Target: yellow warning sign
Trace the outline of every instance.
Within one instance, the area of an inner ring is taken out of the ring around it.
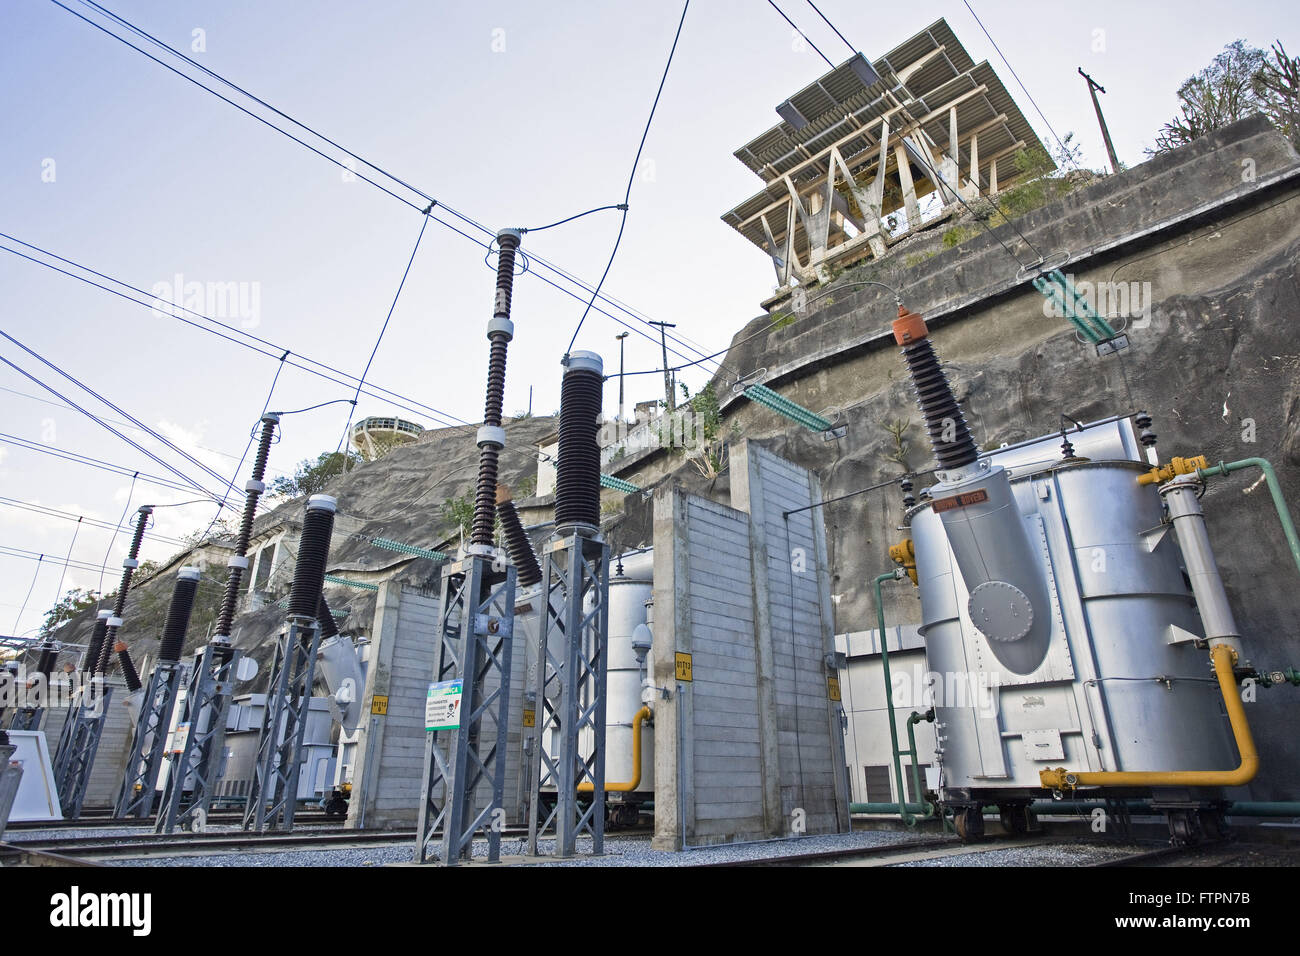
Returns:
[[[532,709],[524,709],[523,711],[522,726],[531,728],[535,726],[535,711]]]
[[[372,698],[372,706],[371,711],[372,715],[387,715],[388,703],[389,699],[387,695],[374,695]]]
[[[829,699],[834,702],[841,702],[841,694],[839,680],[835,677],[828,677],[827,682]]]
[[[675,653],[675,663],[676,681],[689,682],[693,681],[692,670],[692,655],[688,653]]]

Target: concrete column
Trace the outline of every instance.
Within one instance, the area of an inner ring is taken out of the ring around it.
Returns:
[[[377,596],[372,628],[370,656],[362,702],[362,717],[358,727],[359,733],[353,773],[353,792],[345,827],[360,828],[363,813],[367,827],[375,825],[375,802],[385,724],[384,717],[372,715],[373,698],[377,695],[387,697],[390,691],[391,668],[398,630],[402,585],[392,580],[381,583]]]
[[[788,825],[781,798],[780,737],[777,716],[774,651],[771,621],[771,601],[769,592],[768,547],[766,533],[766,501],[757,454],[751,454],[750,442],[746,440],[731,452],[732,507],[750,514],[752,595],[755,625],[753,632],[756,659],[757,703],[760,730],[765,830],[771,837],[787,835]]]
[[[826,536],[824,516],[819,513],[822,509],[814,509],[812,522],[817,565],[816,570],[825,654],[831,657],[835,652],[834,614],[832,602],[828,544]],[[844,731],[844,703],[830,700],[828,691],[828,716],[832,749],[832,761],[836,771],[835,801],[837,822],[841,832],[849,830],[850,822],[848,783],[840,769],[847,765]],[[811,470],[808,474],[811,502],[819,502],[824,499],[820,480]],[[828,669],[827,677],[835,676],[843,689],[848,680],[847,667],[841,674]]]
[[[894,148],[900,182],[903,194],[905,214],[908,222],[908,229],[912,230],[920,226],[920,213],[914,183],[910,169],[910,161],[901,143]]]
[[[665,487],[656,492],[653,518],[655,607],[651,659],[651,674],[655,687],[670,689],[670,699],[659,698],[655,712],[655,832],[651,846],[663,850],[681,850],[694,825],[693,802],[684,796],[690,793],[693,762],[690,746],[683,746],[683,740],[689,742],[693,716],[690,683],[676,681],[676,653],[691,653],[689,590],[676,584],[689,580],[686,495],[677,488]]]

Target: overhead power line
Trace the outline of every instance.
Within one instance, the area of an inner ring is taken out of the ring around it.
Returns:
[[[169,311],[166,315],[180,322],[266,356],[286,363],[325,380],[351,389],[359,380],[356,376],[257,336],[252,333],[175,303],[161,303],[170,309],[175,309],[209,323],[210,327]],[[155,312],[163,311],[157,298],[141,288],[1,231],[0,236],[50,258],[127,289],[145,298],[139,299],[0,243],[1,250],[95,287]],[[363,393],[386,403],[396,405],[413,414],[433,416],[441,425],[471,424],[455,416],[372,383]],[[242,338],[233,338],[219,330],[224,330]]]
[[[631,192],[642,153],[670,70],[689,6],[691,0],[686,0],[649,114],[642,132],[629,175],[621,210],[620,226],[611,253],[604,270],[578,323],[566,351],[566,356],[570,352],[587,316],[591,311],[616,257],[626,225]]]
[[[89,0],[82,2],[131,32],[275,114],[419,197],[423,203],[413,202],[303,140],[299,137],[243,106],[192,76],[159,59],[129,40],[56,0],[50,0],[57,6],[156,63],[301,145],[335,165],[345,169],[406,205],[423,213],[450,230],[487,248],[496,233],[481,223],[353,151],[224,77],[122,17]],[[580,287],[586,293],[593,293],[593,288],[542,257],[530,254],[530,260]],[[488,241],[481,241],[431,212],[434,208],[443,210],[486,237]],[[533,271],[536,277],[581,301],[586,298]],[[625,321],[602,309],[591,309],[630,329]],[[676,343],[698,355],[704,354],[703,349],[693,349],[678,337],[670,337]],[[622,310],[621,305],[607,295],[597,293],[596,297]],[[644,330],[635,329],[641,336],[653,343],[658,339]],[[671,348],[674,354],[685,360],[692,357]],[[638,322],[646,321],[629,311],[628,315]]]

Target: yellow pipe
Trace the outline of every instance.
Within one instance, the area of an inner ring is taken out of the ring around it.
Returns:
[[[651,709],[647,706],[643,706],[635,716],[632,728],[632,760],[634,767],[634,775],[632,780],[624,783],[607,783],[604,788],[605,792],[634,792],[640,784],[642,773],[642,758],[641,733],[643,722],[651,717]],[[594,791],[594,785],[590,782],[585,782],[578,784],[577,791],[589,793]]]
[[[1247,720],[1233,670],[1237,657],[1236,652],[1225,643],[1212,648],[1211,656],[1241,760],[1237,769],[1228,771],[1073,772],[1060,768],[1039,772],[1043,787],[1055,790],[1072,789],[1081,785],[1140,786],[1162,787],[1171,786],[1225,787],[1245,785],[1255,777],[1260,762]]]

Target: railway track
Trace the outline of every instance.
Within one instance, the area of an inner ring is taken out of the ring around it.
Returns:
[[[739,861],[701,864],[702,867],[771,867],[856,865],[859,860],[863,866],[885,866],[922,859],[982,852],[988,850],[1024,847],[1049,844],[1057,841],[1047,836],[1033,835],[1027,838],[992,836],[979,843],[965,843],[952,836],[938,837],[908,842],[802,854],[795,853],[782,856]]]
[[[103,837],[42,838],[0,845],[0,863],[10,865],[24,854],[46,854],[77,862],[89,862],[99,859],[159,857],[181,857],[237,853],[273,852],[284,850],[361,848],[367,846],[400,844],[414,842],[416,830],[347,830],[330,829],[260,834],[237,831],[158,835],[150,833]],[[607,834],[607,840],[648,835],[650,831],[644,827]],[[503,839],[520,839],[528,836],[527,827],[507,827],[502,832]]]

